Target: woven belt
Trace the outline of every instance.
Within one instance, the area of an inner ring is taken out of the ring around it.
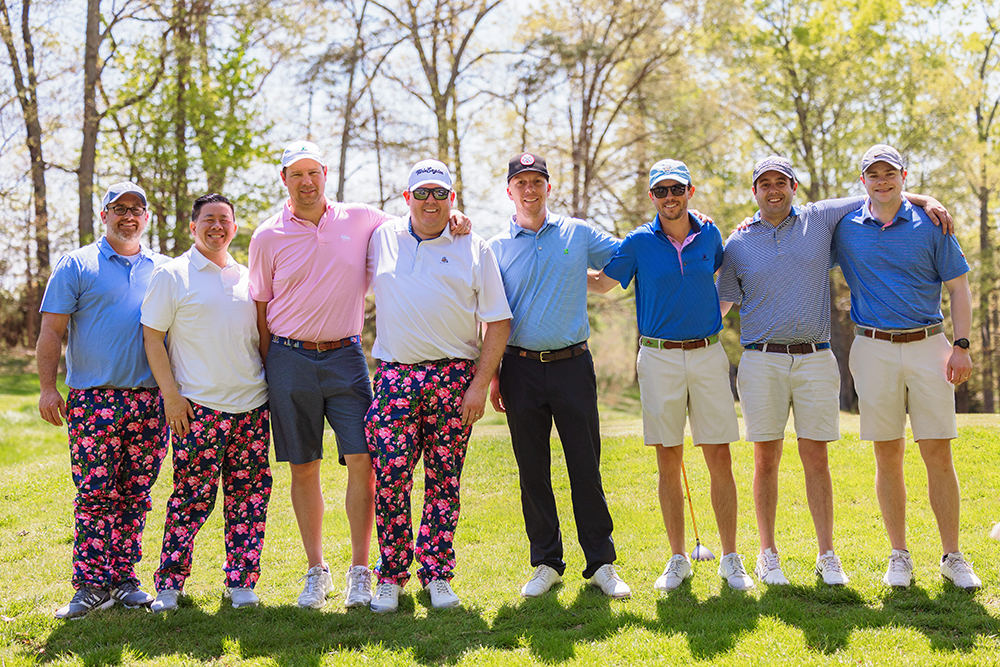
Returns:
[[[514,346],[507,346],[504,353],[539,361],[545,363],[562,360],[579,356],[583,354],[589,349],[588,344],[585,340],[584,342],[564,348],[556,350],[538,351],[534,351]]]
[[[822,350],[830,349],[831,346],[829,342],[824,342],[820,343],[809,343],[787,344],[772,343],[754,344],[745,345],[744,349],[773,353],[790,354],[807,354]]]
[[[859,336],[895,343],[899,343],[916,342],[941,333],[945,330],[943,323],[939,323],[920,330],[904,332],[897,332],[887,331],[859,326],[855,326],[855,334]]]
[[[327,351],[339,349],[355,343],[360,343],[360,335],[353,336],[333,341],[322,341],[318,342],[302,341],[274,335],[273,334],[270,341],[290,347],[308,350],[323,351]]]
[[[639,340],[640,346],[661,349],[678,349],[689,350],[702,348],[718,342],[718,335],[714,335],[707,338],[683,341],[673,341],[641,336]]]

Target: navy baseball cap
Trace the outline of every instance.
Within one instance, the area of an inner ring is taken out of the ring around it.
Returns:
[[[791,179],[793,183],[797,183],[797,179],[793,170],[791,162],[786,158],[775,155],[771,155],[757,162],[752,173],[752,184],[755,188],[756,183],[760,176],[769,171],[775,171],[784,175]]]
[[[520,153],[509,160],[507,181],[509,182],[516,174],[526,171],[534,171],[540,173],[549,181],[549,174],[546,167],[546,163],[544,158],[538,155],[531,153]]]
[[[684,163],[677,160],[669,159],[664,159],[655,163],[651,169],[649,175],[649,188],[651,189],[658,183],[663,180],[668,179],[674,180],[685,185],[691,185],[692,182],[690,173],[687,167]]]
[[[133,194],[139,198],[143,206],[148,206],[145,192],[140,186],[133,182],[126,181],[115,184],[109,187],[102,199],[102,208],[107,208],[107,206],[116,201],[122,196],[126,194]]]
[[[861,172],[863,173],[873,164],[880,161],[885,162],[897,169],[902,170],[905,168],[904,160],[900,153],[893,147],[885,144],[876,144],[867,150],[861,161]]]

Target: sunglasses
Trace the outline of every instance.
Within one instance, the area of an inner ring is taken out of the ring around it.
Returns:
[[[441,201],[447,199],[452,191],[446,188],[436,188],[432,189],[428,188],[418,188],[410,192],[411,194],[416,200],[426,200],[431,195],[433,195],[434,199]]]
[[[681,196],[687,191],[688,185],[677,184],[670,186],[659,186],[651,188],[650,191],[655,198],[665,198],[669,193],[675,196]]]

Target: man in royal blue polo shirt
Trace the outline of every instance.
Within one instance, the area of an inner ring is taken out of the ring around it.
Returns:
[[[111,186],[102,199],[101,219],[107,225],[104,237],[64,256],[53,270],[41,305],[42,319],[36,350],[41,392],[39,407],[42,418],[58,427],[67,420],[72,474],[76,488],[72,586],[77,590],[71,601],[56,612],[56,618],[75,618],[119,603],[130,608],[149,605],[154,598],[140,589],[135,565],[142,557],[142,537],[146,514],[151,506],[150,490],[156,480],[168,445],[162,398],[145,356],[139,312],[153,269],[170,259],[141,245],[141,237],[149,218],[145,193],[137,184],[126,182]],[[56,383],[62,340],[68,329],[69,335],[66,355],[68,402],[63,400]]]
[[[644,442],[656,450],[659,475],[658,491],[661,509],[673,556],[653,586],[663,592],[675,589],[692,574],[685,544],[682,474],[685,415],[689,413],[693,443],[701,449],[711,476],[711,495],[723,552],[718,572],[733,589],[744,590],[754,587],[736,550],[737,496],[729,444],[740,437],[729,379],[729,360],[717,337],[723,325],[714,279],[723,259],[723,246],[720,232],[712,222],[701,222],[687,210],[695,190],[687,166],[677,160],[662,160],[653,165],[649,176],[650,196],[657,213],[651,222],[632,231],[623,241],[618,252],[590,287],[594,291],[607,291],[617,282],[626,287],[635,278],[637,319],[640,338],[638,373],[643,410]]]
[[[512,315],[509,340],[499,373],[491,385],[491,400],[495,409],[506,414],[519,473],[522,505],[534,573],[520,591],[524,597],[540,596],[560,581],[566,566],[550,472],[552,424],[554,420],[565,454],[578,535],[587,562],[582,575],[607,595],[616,598],[630,597],[631,591],[615,570],[616,553],[612,536],[613,524],[603,491],[600,470],[600,437],[594,366],[588,345],[587,268],[602,269],[614,254],[621,242],[580,220],[547,212],[546,201],[552,189],[544,158],[524,152],[509,161],[507,192],[516,209],[508,229],[488,241],[498,261]]]
[[[944,554],[939,568],[943,577],[966,591],[980,588],[981,582],[959,549],[959,485],[952,458],[951,440],[957,437],[954,386],[968,380],[973,369],[968,347],[972,315],[971,297],[967,276],[969,266],[954,236],[942,236],[923,212],[909,203],[902,195],[906,172],[902,155],[889,145],[872,146],[861,160],[861,178],[868,196],[860,210],[846,215],[836,229],[834,240],[839,262],[851,291],[851,317],[856,325],[849,363],[856,385],[861,415],[860,438],[873,441],[876,464],[876,491],[892,550],[883,583],[904,588],[911,584],[913,566],[906,542],[905,517],[906,492],[903,472],[906,414],[927,469],[929,499],[936,518]],[[941,298],[941,284],[949,291],[954,343],[950,345],[944,332]]]
[[[792,205],[798,184],[790,160],[772,155],[756,163],[752,176],[752,192],[760,208],[750,224],[729,236],[717,284],[724,314],[734,303],[740,306],[741,342],[745,350],[741,358],[737,382],[748,441],[754,442],[754,498],[760,543],[755,573],[761,581],[770,585],[789,584],[781,568],[775,537],[778,490],[778,473],[789,410],[793,408],[799,455],[803,465],[807,499],[817,536],[818,550],[815,571],[827,585],[844,585],[849,581],[833,546],[834,504],[827,443],[839,439],[840,370],[830,347],[831,320],[829,275],[831,242],[836,225],[845,214],[861,207],[863,197],[825,200],[800,207]],[[934,199],[910,194],[912,200],[947,221],[947,212]]]

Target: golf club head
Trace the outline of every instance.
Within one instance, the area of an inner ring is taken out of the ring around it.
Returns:
[[[704,546],[698,543],[691,553],[690,558],[697,561],[710,561],[715,559],[714,554]]]
[[[996,540],[1000,540],[1000,522],[994,525],[990,534],[990,537]]]

